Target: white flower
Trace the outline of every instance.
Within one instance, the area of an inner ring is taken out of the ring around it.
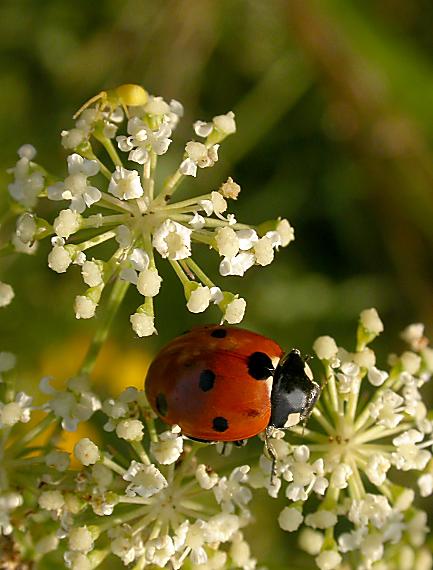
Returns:
[[[12,286],[6,283],[0,281],[0,307],[4,307],[10,304],[12,301],[15,295]]]
[[[236,131],[235,115],[231,110],[227,114],[215,116],[213,119],[213,123],[216,129],[217,129],[226,136],[232,134]]]
[[[83,277],[84,282],[90,287],[95,287],[103,283],[103,270],[100,262],[93,261],[85,261],[82,266],[81,272]]]
[[[195,472],[195,476],[199,484],[202,489],[208,490],[214,487],[217,483],[219,479],[217,474],[208,468],[203,464],[199,464]]]
[[[24,500],[22,495],[16,492],[11,491],[4,493],[0,494],[0,537],[2,534],[5,536],[11,535],[14,529],[11,523],[10,516],[11,511],[19,507],[23,504]]]
[[[279,515],[278,520],[280,527],[284,530],[291,532],[295,531],[299,528],[302,523],[304,519],[303,515],[298,509],[291,507],[285,507]]]
[[[307,527],[304,527],[300,532],[298,541],[300,548],[309,554],[314,556],[320,553],[324,541],[324,537],[322,533]]]
[[[134,331],[139,337],[150,336],[157,332],[154,326],[154,317],[146,314],[143,312],[137,312],[130,316],[130,320],[132,327]]]
[[[369,409],[371,417],[377,421],[378,425],[382,425],[388,428],[394,428],[400,423],[404,416],[399,412],[405,410],[402,406],[404,399],[397,393],[387,388],[376,401],[371,403]]]
[[[128,255],[127,259],[122,262],[121,265],[120,277],[121,279],[137,285],[139,273],[147,270],[149,266],[150,261],[149,256],[146,251],[140,248],[134,248],[131,254]]]
[[[179,170],[183,175],[196,176],[197,171],[197,167],[204,168],[213,166],[218,159],[218,153],[219,145],[215,144],[208,148],[203,143],[191,141],[186,144],[185,150],[187,157],[180,165]]]
[[[309,526],[316,529],[316,528],[323,529],[330,528],[335,526],[337,522],[337,517],[335,513],[325,509],[321,509],[313,513],[308,514],[305,518],[305,523]]]
[[[206,527],[206,538],[208,542],[228,542],[238,530],[241,522],[239,517],[228,513],[220,513],[210,518]]]
[[[205,138],[212,132],[213,128],[213,124],[210,122],[206,122],[199,120],[197,120],[193,125],[194,131],[197,135],[198,136]]]
[[[158,129],[154,130],[150,129],[146,124],[137,117],[132,117],[128,122],[128,132],[131,136],[117,136],[117,142],[121,151],[129,152],[128,159],[139,164],[145,164],[149,159],[149,151],[151,150],[158,155],[166,154],[171,142],[170,138],[172,130],[169,124],[163,122]]]
[[[360,315],[360,322],[367,332],[376,335],[380,334],[384,329],[382,321],[381,321],[375,308],[370,308],[372,309],[367,309],[362,311]]]
[[[353,500],[348,515],[350,521],[359,526],[364,526],[370,523],[379,529],[384,526],[391,514],[392,510],[386,497],[382,495],[367,493],[363,499],[357,500]]]
[[[239,276],[243,276],[247,270],[253,266],[255,262],[255,257],[253,253],[246,252],[242,252],[230,259],[225,257],[221,262],[219,267],[219,271],[222,276],[235,275]]]
[[[74,307],[75,315],[77,319],[88,319],[94,317],[97,306],[97,303],[92,299],[87,296],[80,295],[75,298]]]
[[[17,393],[14,401],[7,403],[0,402],[0,428],[13,426],[19,422],[26,423],[30,421],[32,398],[23,392]]]
[[[75,233],[80,229],[82,221],[82,217],[78,212],[71,209],[67,209],[61,211],[54,221],[53,226],[55,231],[58,236],[67,239],[71,235]]]
[[[144,465],[133,460],[130,465],[126,473],[123,475],[123,479],[130,482],[126,489],[126,495],[133,497],[138,495],[144,498],[148,498],[160,492],[160,491],[168,486],[167,481],[160,471],[153,465]]]
[[[369,381],[372,385],[377,387],[382,385],[387,379],[390,375],[385,371],[380,370],[373,366],[368,371],[368,372],[367,376]]]
[[[86,555],[81,552],[69,551],[64,552],[64,559],[66,567],[71,568],[71,570],[92,570],[92,564],[90,560]]]
[[[328,481],[324,476],[324,470],[323,459],[320,458],[310,464],[309,462],[310,452],[307,446],[301,445],[296,448],[290,461],[288,472],[286,476],[290,483],[286,490],[286,495],[289,499],[294,501],[307,499],[309,492],[314,491],[319,494],[323,494],[328,486]]]
[[[143,195],[143,187],[142,189],[139,173],[135,170],[128,170],[121,166],[117,166],[112,176],[108,188],[108,192],[120,199],[129,200],[139,198]]]
[[[157,538],[149,540],[146,545],[146,558],[148,562],[162,568],[166,566],[170,559],[175,553],[173,541],[169,535],[163,535]]]
[[[191,255],[191,238],[192,230],[183,225],[168,219],[167,219],[156,229],[153,235],[153,246],[160,254],[163,258],[167,258],[173,260],[185,259]]]
[[[100,453],[97,445],[92,442],[89,438],[82,438],[75,444],[74,449],[74,455],[78,461],[80,461],[83,465],[87,466],[95,464],[100,458]]]
[[[171,108],[169,104],[166,103],[162,97],[158,96],[149,96],[148,100],[144,107],[145,112],[149,114],[158,116],[165,115],[170,112]],[[175,107],[176,109],[176,104]]]
[[[338,349],[335,341],[332,337],[328,336],[322,336],[317,338],[313,345],[313,350],[316,352],[317,356],[320,360],[331,360],[337,355]]]
[[[48,266],[54,271],[58,273],[64,273],[69,267],[73,261],[70,253],[64,246],[60,245],[55,245],[51,251],[48,256]]]
[[[220,186],[219,191],[223,197],[235,200],[238,198],[241,189],[240,185],[235,182],[231,177],[228,177],[227,181]]]
[[[426,473],[419,477],[417,482],[419,487],[421,496],[424,497],[430,496],[433,492],[433,474],[431,473]]]
[[[14,174],[14,181],[8,185],[9,192],[12,198],[27,208],[35,208],[38,196],[44,187],[44,174],[30,161],[36,156],[36,151],[34,147],[30,145],[22,145],[18,151],[19,159],[14,168],[8,170],[8,173]]]
[[[368,459],[367,465],[365,469],[365,472],[372,483],[378,486],[382,485],[386,478],[387,473],[391,466],[391,462],[384,455],[380,453],[373,453]]]
[[[226,305],[224,314],[222,320],[222,322],[226,321],[230,324],[236,324],[241,322],[244,316],[245,311],[246,307],[246,301],[242,298],[236,298]]]
[[[414,429],[410,429],[393,439],[393,445],[396,446],[397,450],[391,454],[393,464],[399,469],[405,471],[413,469],[422,470],[427,464],[431,457],[431,453],[426,450],[420,449],[415,445],[424,439],[424,435],[420,432]]]
[[[181,435],[179,426],[173,426],[170,431],[166,431],[160,434],[157,442],[152,442],[150,448],[152,454],[160,464],[167,465],[174,463],[178,460],[183,450],[183,440]]]
[[[46,491],[41,493],[38,500],[40,507],[44,509],[49,510],[57,511],[63,507],[64,503],[64,499],[63,495],[60,491],[56,490],[52,490],[50,491]]]
[[[332,570],[337,568],[340,564],[342,560],[341,555],[337,551],[333,550],[325,550],[318,555],[315,559],[315,561],[320,570]]]
[[[144,427],[143,423],[139,420],[135,419],[125,419],[120,421],[117,425],[116,429],[116,433],[120,439],[124,439],[128,441],[141,441],[143,437],[143,433]]]
[[[252,498],[251,490],[242,484],[248,481],[248,474],[250,467],[246,465],[233,469],[229,477],[221,477],[217,484],[213,489],[217,502],[221,505],[223,511],[228,512],[234,512],[236,506],[242,509]]]
[[[94,540],[92,535],[86,526],[72,528],[69,532],[69,539],[68,543],[71,550],[83,553],[89,553],[93,548]]]
[[[125,566],[131,563],[138,557],[144,555],[144,545],[140,534],[133,534],[132,529],[126,524],[114,527],[107,532],[110,538],[110,546],[111,552],[120,558]]]
[[[240,247],[239,240],[236,233],[232,228],[227,226],[220,228],[216,231],[215,238],[218,251],[223,257],[231,259],[237,255]]]
[[[219,287],[210,287],[199,285],[191,291],[188,299],[187,306],[188,310],[194,313],[198,313],[202,312],[207,309],[210,303],[219,304],[223,299],[223,295]]]
[[[401,356],[401,363],[404,370],[410,374],[416,374],[420,368],[421,362],[421,357],[417,354],[413,352],[409,351],[405,351]]]
[[[98,161],[86,159],[75,153],[68,157],[68,170],[69,174],[64,181],[48,187],[47,192],[49,199],[54,200],[63,200],[61,199],[71,200],[70,209],[76,212],[81,213],[85,211],[86,207],[89,207],[100,200],[102,195],[99,189],[89,185],[87,177],[96,175],[99,171]]]
[[[255,258],[256,264],[263,266],[269,265],[273,261],[274,257],[274,250],[272,241],[268,236],[264,236],[255,243],[253,247]]]
[[[158,295],[161,285],[162,279],[155,268],[149,268],[141,271],[138,276],[137,283],[137,288],[139,292],[143,295],[147,297],[153,297]]]
[[[276,231],[279,235],[281,242],[281,247],[285,247],[291,243],[295,239],[293,227],[290,224],[287,219],[282,219],[277,223]]]
[[[69,379],[66,391],[56,391],[49,383],[49,378],[42,378],[40,385],[40,390],[44,393],[52,396],[51,400],[45,404],[45,408],[51,410],[54,414],[62,419],[62,427],[67,431],[76,431],[79,422],[88,420],[96,410],[100,409],[101,404],[98,398],[89,389],[89,385],[87,377],[83,376],[79,376]]]
[[[344,463],[341,463],[335,467],[332,473],[331,484],[334,487],[338,489],[343,489],[347,488],[348,484],[348,479],[352,476],[353,472],[352,468],[348,465]]]
[[[424,341],[424,324],[420,323],[413,323],[405,328],[400,335],[402,339],[410,345],[413,350],[417,350],[423,347]]]
[[[16,229],[16,236],[22,243],[26,244],[30,244],[34,241],[36,232],[37,230],[37,226],[34,215],[28,212],[26,212],[17,218]]]

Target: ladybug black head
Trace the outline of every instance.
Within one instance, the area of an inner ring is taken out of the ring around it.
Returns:
[[[290,427],[299,421],[308,418],[315,404],[319,397],[321,389],[319,385],[313,380],[313,376],[310,368],[298,349],[293,349],[282,358],[275,371],[273,378],[273,382],[271,396],[271,416],[269,425],[278,428]]]

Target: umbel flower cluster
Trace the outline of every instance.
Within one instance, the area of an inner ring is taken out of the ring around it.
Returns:
[[[1,352],[2,392],[0,407],[0,532],[3,536],[2,564],[17,560],[49,561],[76,570],[89,570],[116,556],[119,562],[137,569],[149,567],[202,570],[239,568],[253,570],[257,563],[244,536],[244,527],[254,522],[250,508],[258,488],[266,488],[270,500],[284,496],[287,502],[277,519],[282,530],[298,534],[299,547],[315,557],[316,566],[322,570],[358,568],[368,570],[426,570],[432,567],[432,554],[424,544],[428,530],[426,513],[415,505],[416,490],[423,498],[433,494],[432,424],[419,391],[430,378],[433,370],[433,351],[423,333],[423,325],[412,325],[402,333],[410,349],[390,356],[387,371],[377,367],[373,350],[366,345],[384,328],[374,308],[361,313],[356,350],[349,353],[328,336],[317,339],[313,347],[324,368],[322,396],[307,427],[295,426],[285,432],[275,431],[272,443],[277,455],[276,475],[271,478],[271,462],[266,453],[247,465],[237,462],[238,449],[231,450],[230,469],[220,473],[212,466],[218,456],[208,446],[183,437],[178,426],[167,427],[157,423],[142,390],[130,387],[114,398],[103,401],[93,393],[87,375],[71,377],[63,391],[52,389],[49,378],[42,379],[40,388],[47,398],[43,407],[35,407],[30,396],[14,390],[13,378],[14,356]],[[73,430],[89,425],[96,418],[103,429],[97,440],[86,436],[78,440],[71,454],[58,447],[56,441],[61,429]]]
[[[236,129],[232,112],[193,125],[198,141],[188,141],[178,168],[164,182],[156,178],[157,158],[166,153],[183,107],[177,102],[150,96],[140,86],[126,85],[94,97],[77,113],[75,127],[62,133],[63,146],[68,150],[68,175],[60,181],[35,162],[35,149],[27,144],[20,148],[9,191],[19,212],[15,232],[6,250],[34,253],[41,238],[52,238],[48,266],[60,273],[77,264],[88,288],[75,299],[76,318],[92,318],[106,285],[113,288],[83,363],[62,389],[54,388],[50,377],[41,379],[39,399],[17,389],[15,355],[0,351],[0,568],[64,568],[91,570],[101,565],[196,570],[256,569],[259,554],[246,541],[245,527],[255,522],[250,508],[258,494],[285,501],[274,529],[296,534],[297,542],[320,570],[428,570],[432,567],[426,512],[419,509],[419,499],[433,495],[433,421],[421,395],[433,372],[433,351],[420,323],[409,326],[401,335],[408,349],[390,356],[386,365],[378,363],[370,344],[384,329],[375,308],[360,314],[354,350],[341,348],[332,337],[322,336],[314,342],[316,378],[322,384],[322,394],[306,426],[296,425],[284,431],[275,429],[259,454],[245,463],[239,449],[223,446],[199,443],[183,436],[179,427],[162,425],[149,406],[142,387],[129,387],[114,398],[103,399],[92,386],[91,373],[115,312],[131,282],[144,299],[130,320],[139,337],[155,333],[153,300],[162,285],[154,257],[167,259],[180,279],[189,311],[202,312],[213,302],[220,308],[223,322],[238,323],[243,317],[246,301],[214,284],[191,257],[191,244],[198,241],[218,254],[220,275],[243,275],[251,266],[271,264],[275,250],[293,241],[293,231],[287,220],[279,219],[253,227],[240,224],[227,212],[228,200],[237,198],[240,188],[230,177],[217,191],[175,203],[172,197],[180,182],[217,162],[220,143]],[[40,200],[66,201],[51,224],[36,214]],[[9,304],[15,296],[11,285],[0,282],[0,308]],[[112,250],[107,259],[92,257],[88,251],[108,243]],[[73,449],[63,447],[63,434],[79,431]],[[271,446],[277,456],[274,467],[268,453]]]
[[[113,295],[118,298],[123,296],[129,284],[133,284],[143,300],[129,320],[137,336],[149,336],[155,332],[153,300],[160,291],[162,279],[158,271],[155,256],[167,260],[181,281],[189,310],[194,313],[204,312],[212,303],[221,309],[221,320],[233,324],[242,321],[246,306],[244,299],[215,285],[192,258],[192,243],[200,243],[220,256],[219,271],[222,276],[233,275],[241,276],[254,265],[265,266],[272,262],[275,250],[290,243],[295,237],[288,220],[280,219],[264,223],[257,227],[238,223],[234,215],[227,212],[229,200],[236,200],[241,189],[230,177],[217,189],[206,194],[176,202],[172,198],[182,181],[196,177],[201,169],[212,167],[218,161],[220,144],[237,129],[233,112],[214,117],[210,122],[196,121],[193,126],[196,139],[186,143],[184,153],[177,169],[162,182],[157,176],[158,161],[169,149],[174,131],[183,113],[182,105],[173,99],[169,104],[160,97],[151,96],[139,85],[123,85],[110,92],[104,92],[92,99],[77,113],[75,127],[62,132],[62,144],[68,153],[66,178],[58,179],[35,162],[36,150],[30,145],[24,145],[18,150],[19,160],[10,172],[14,178],[9,187],[9,194],[22,208],[12,241],[17,250],[31,253],[40,239],[51,236],[52,249],[48,257],[48,265],[54,272],[65,273],[71,265],[79,265],[87,289],[75,297],[74,308],[77,319],[88,319],[94,316],[105,287],[114,282]],[[62,208],[51,224],[36,214],[39,197],[60,202]],[[0,306],[12,301],[13,292],[8,284],[0,284]],[[107,259],[98,258],[99,245],[108,242],[111,248]]]

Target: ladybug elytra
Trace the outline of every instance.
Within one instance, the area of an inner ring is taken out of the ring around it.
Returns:
[[[165,423],[180,425],[183,434],[193,439],[208,441],[238,442],[274,428],[288,428],[309,416],[320,394],[320,387],[313,379],[311,370],[296,348],[285,354],[281,347],[269,338],[240,328],[210,325],[196,328],[168,343],[157,355],[150,366],[145,383],[145,392],[151,407]]]

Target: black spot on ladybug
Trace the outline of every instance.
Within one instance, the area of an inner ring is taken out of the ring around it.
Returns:
[[[159,393],[156,398],[156,408],[159,414],[163,416],[167,414],[168,407],[166,398],[163,393]]]
[[[228,422],[226,418],[222,417],[215,417],[213,420],[212,425],[214,430],[220,432],[225,432],[228,428]]]
[[[222,329],[216,329],[211,332],[211,336],[215,338],[225,338],[227,335],[227,330],[220,328]]]
[[[208,369],[204,369],[200,374],[199,381],[199,386],[202,391],[208,391],[212,389],[214,385],[215,379],[216,378],[215,374],[212,370]]]
[[[262,352],[254,352],[249,356],[247,360],[248,372],[254,379],[259,380],[263,380],[268,378],[274,371],[274,367],[271,358],[266,354]]]

